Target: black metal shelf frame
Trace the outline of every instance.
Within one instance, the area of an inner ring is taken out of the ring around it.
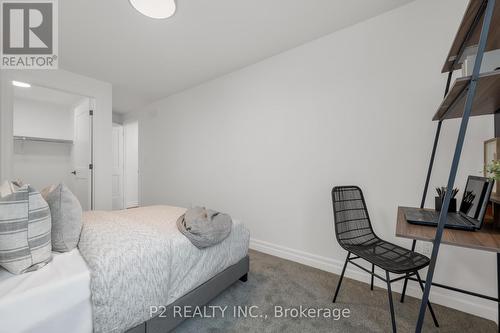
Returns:
[[[482,62],[485,50],[496,0],[484,0],[484,7],[478,13],[475,22],[478,22],[483,14],[484,16],[476,57],[467,95],[463,114],[447,185],[448,188],[453,188],[455,181],[459,163],[461,156],[466,133],[475,95]],[[499,314],[499,325],[500,323],[500,253],[497,253],[497,277],[499,290],[499,294],[497,298],[489,296],[483,295],[433,282],[434,272],[444,229],[447,218],[447,212],[450,204],[452,191],[448,191],[445,196],[438,222],[436,233],[434,238],[430,264],[425,282],[425,287],[420,307],[415,333],[421,333],[425,316],[427,303],[429,299],[430,290],[433,285],[439,287],[497,302]],[[438,144],[442,125],[442,119],[438,123],[434,141],[420,207],[424,208]],[[408,280],[416,280],[410,276],[406,276],[403,287],[401,302],[404,301]],[[449,90],[453,71],[453,66],[449,72],[445,92],[445,97]],[[415,250],[416,240],[413,240],[412,246],[412,250]]]

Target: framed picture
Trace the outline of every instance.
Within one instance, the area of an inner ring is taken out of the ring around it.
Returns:
[[[492,161],[500,159],[500,138],[494,138],[484,142],[484,177],[488,177],[492,176],[487,172],[487,167]],[[500,194],[500,189],[499,182],[496,182],[492,192]]]

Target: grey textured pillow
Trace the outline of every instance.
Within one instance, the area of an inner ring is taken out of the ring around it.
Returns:
[[[4,184],[0,200],[0,265],[12,273],[17,274],[35,270],[43,266],[51,260],[51,219],[49,209],[47,204],[38,192],[28,185],[18,188],[9,183],[10,190]]]
[[[43,190],[42,192],[47,203],[49,204],[52,218],[52,247],[54,251],[61,252],[68,252],[75,248],[78,244],[82,227],[82,209],[78,200],[72,192],[63,184],[59,184],[58,186]]]

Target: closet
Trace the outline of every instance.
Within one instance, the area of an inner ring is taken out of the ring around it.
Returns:
[[[14,87],[14,97],[13,127],[14,141],[13,170],[14,179],[30,184],[40,190],[52,184],[65,183],[79,199],[84,210],[91,210],[92,194],[92,130],[91,101],[88,97],[80,96],[57,90],[26,84],[22,84]]]

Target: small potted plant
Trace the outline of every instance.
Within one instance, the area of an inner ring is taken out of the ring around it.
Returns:
[[[487,170],[491,179],[493,179],[497,181],[500,180],[500,160],[494,160],[487,166]]]
[[[499,193],[500,169],[500,160],[494,160],[489,164],[488,164],[486,169],[488,174],[488,177],[496,181],[495,190],[494,192]]]

